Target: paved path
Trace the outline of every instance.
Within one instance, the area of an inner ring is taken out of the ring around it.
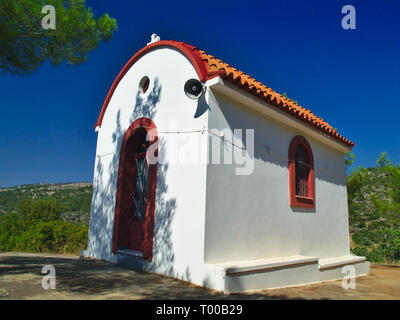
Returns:
[[[370,276],[358,278],[356,283],[357,287],[355,290],[344,290],[341,286],[341,281],[333,281],[318,284],[271,290],[267,290],[246,294],[232,294],[228,295],[196,286],[170,278],[149,273],[131,270],[124,267],[103,261],[81,260],[74,256],[15,253],[0,253],[0,299],[396,299],[400,299],[400,267],[373,266]],[[41,272],[43,265],[53,265],[56,270],[56,290],[45,290],[41,288],[42,276]]]

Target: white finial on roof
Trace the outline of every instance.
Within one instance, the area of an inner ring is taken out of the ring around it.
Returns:
[[[160,37],[156,34],[155,33],[151,35],[151,41],[148,43],[146,44],[148,45],[158,41],[160,41]]]

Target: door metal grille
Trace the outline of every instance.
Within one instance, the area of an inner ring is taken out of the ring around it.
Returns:
[[[149,169],[145,154],[136,157],[137,172],[136,185],[134,194],[132,198],[134,203],[134,207],[133,218],[143,221],[145,220],[146,210],[148,201],[147,197],[148,181]]]

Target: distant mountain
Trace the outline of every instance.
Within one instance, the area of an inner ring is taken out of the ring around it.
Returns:
[[[0,188],[0,214],[9,213],[15,211],[20,200],[27,199],[55,199],[63,206],[64,210],[61,216],[66,221],[82,222],[83,223],[88,224],[89,220],[92,192],[92,183],[68,183],[48,184],[41,183],[37,184],[23,185],[5,188]]]

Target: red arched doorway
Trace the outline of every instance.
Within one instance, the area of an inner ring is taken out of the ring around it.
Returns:
[[[153,235],[154,231],[154,219],[157,171],[158,136],[156,127],[153,121],[147,118],[141,118],[134,121],[125,133],[121,146],[120,153],[114,223],[114,231],[112,245],[112,252],[117,253],[118,249],[125,249],[142,252],[145,259],[152,260]]]

